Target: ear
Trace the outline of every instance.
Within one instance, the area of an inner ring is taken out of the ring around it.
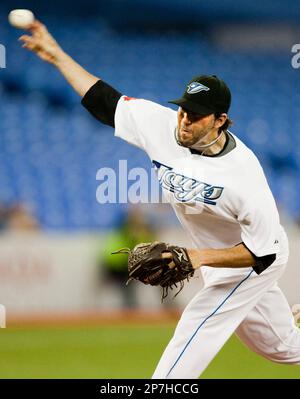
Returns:
[[[228,118],[228,115],[226,113],[222,113],[219,117],[216,118],[215,123],[215,127],[218,128],[219,128],[224,125],[224,124]]]

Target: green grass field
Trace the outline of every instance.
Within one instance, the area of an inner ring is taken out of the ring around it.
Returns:
[[[55,328],[18,328],[1,330],[0,349],[0,378],[126,378],[150,378],[162,351],[172,334],[175,324],[166,324],[162,325],[121,325]],[[239,342],[238,338],[232,337],[210,365],[201,378],[263,378],[275,379],[286,378],[300,379],[300,366],[290,366],[274,364],[254,354]]]

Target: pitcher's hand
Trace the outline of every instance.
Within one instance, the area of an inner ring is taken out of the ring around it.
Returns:
[[[43,24],[36,19],[35,22],[28,27],[28,31],[30,31],[31,35],[23,35],[18,39],[23,43],[22,47],[34,52],[43,60],[50,63],[55,65],[58,63],[59,59],[63,54],[63,51],[56,41]]]

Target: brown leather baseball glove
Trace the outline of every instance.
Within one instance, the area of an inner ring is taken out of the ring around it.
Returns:
[[[127,284],[134,279],[139,281],[145,284],[149,284],[155,286],[160,286],[163,288],[162,297],[162,301],[168,294],[169,287],[172,290],[179,282],[180,287],[175,296],[181,291],[184,285],[184,281],[187,280],[194,275],[194,269],[186,249],[182,247],[167,244],[167,243],[157,241],[152,243],[141,243],[137,245],[131,250],[128,248],[124,248],[114,252],[112,254],[123,253],[128,253],[128,269],[129,277],[127,281]]]

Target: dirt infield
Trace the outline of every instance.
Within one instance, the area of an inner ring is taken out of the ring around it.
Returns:
[[[93,311],[78,313],[51,313],[43,314],[39,313],[25,314],[8,314],[6,323],[7,327],[22,327],[27,326],[31,327],[50,326],[57,326],[64,327],[78,325],[93,325],[136,324],[166,324],[178,321],[181,313],[179,309],[153,311],[153,310],[140,309],[138,310],[127,310]]]

